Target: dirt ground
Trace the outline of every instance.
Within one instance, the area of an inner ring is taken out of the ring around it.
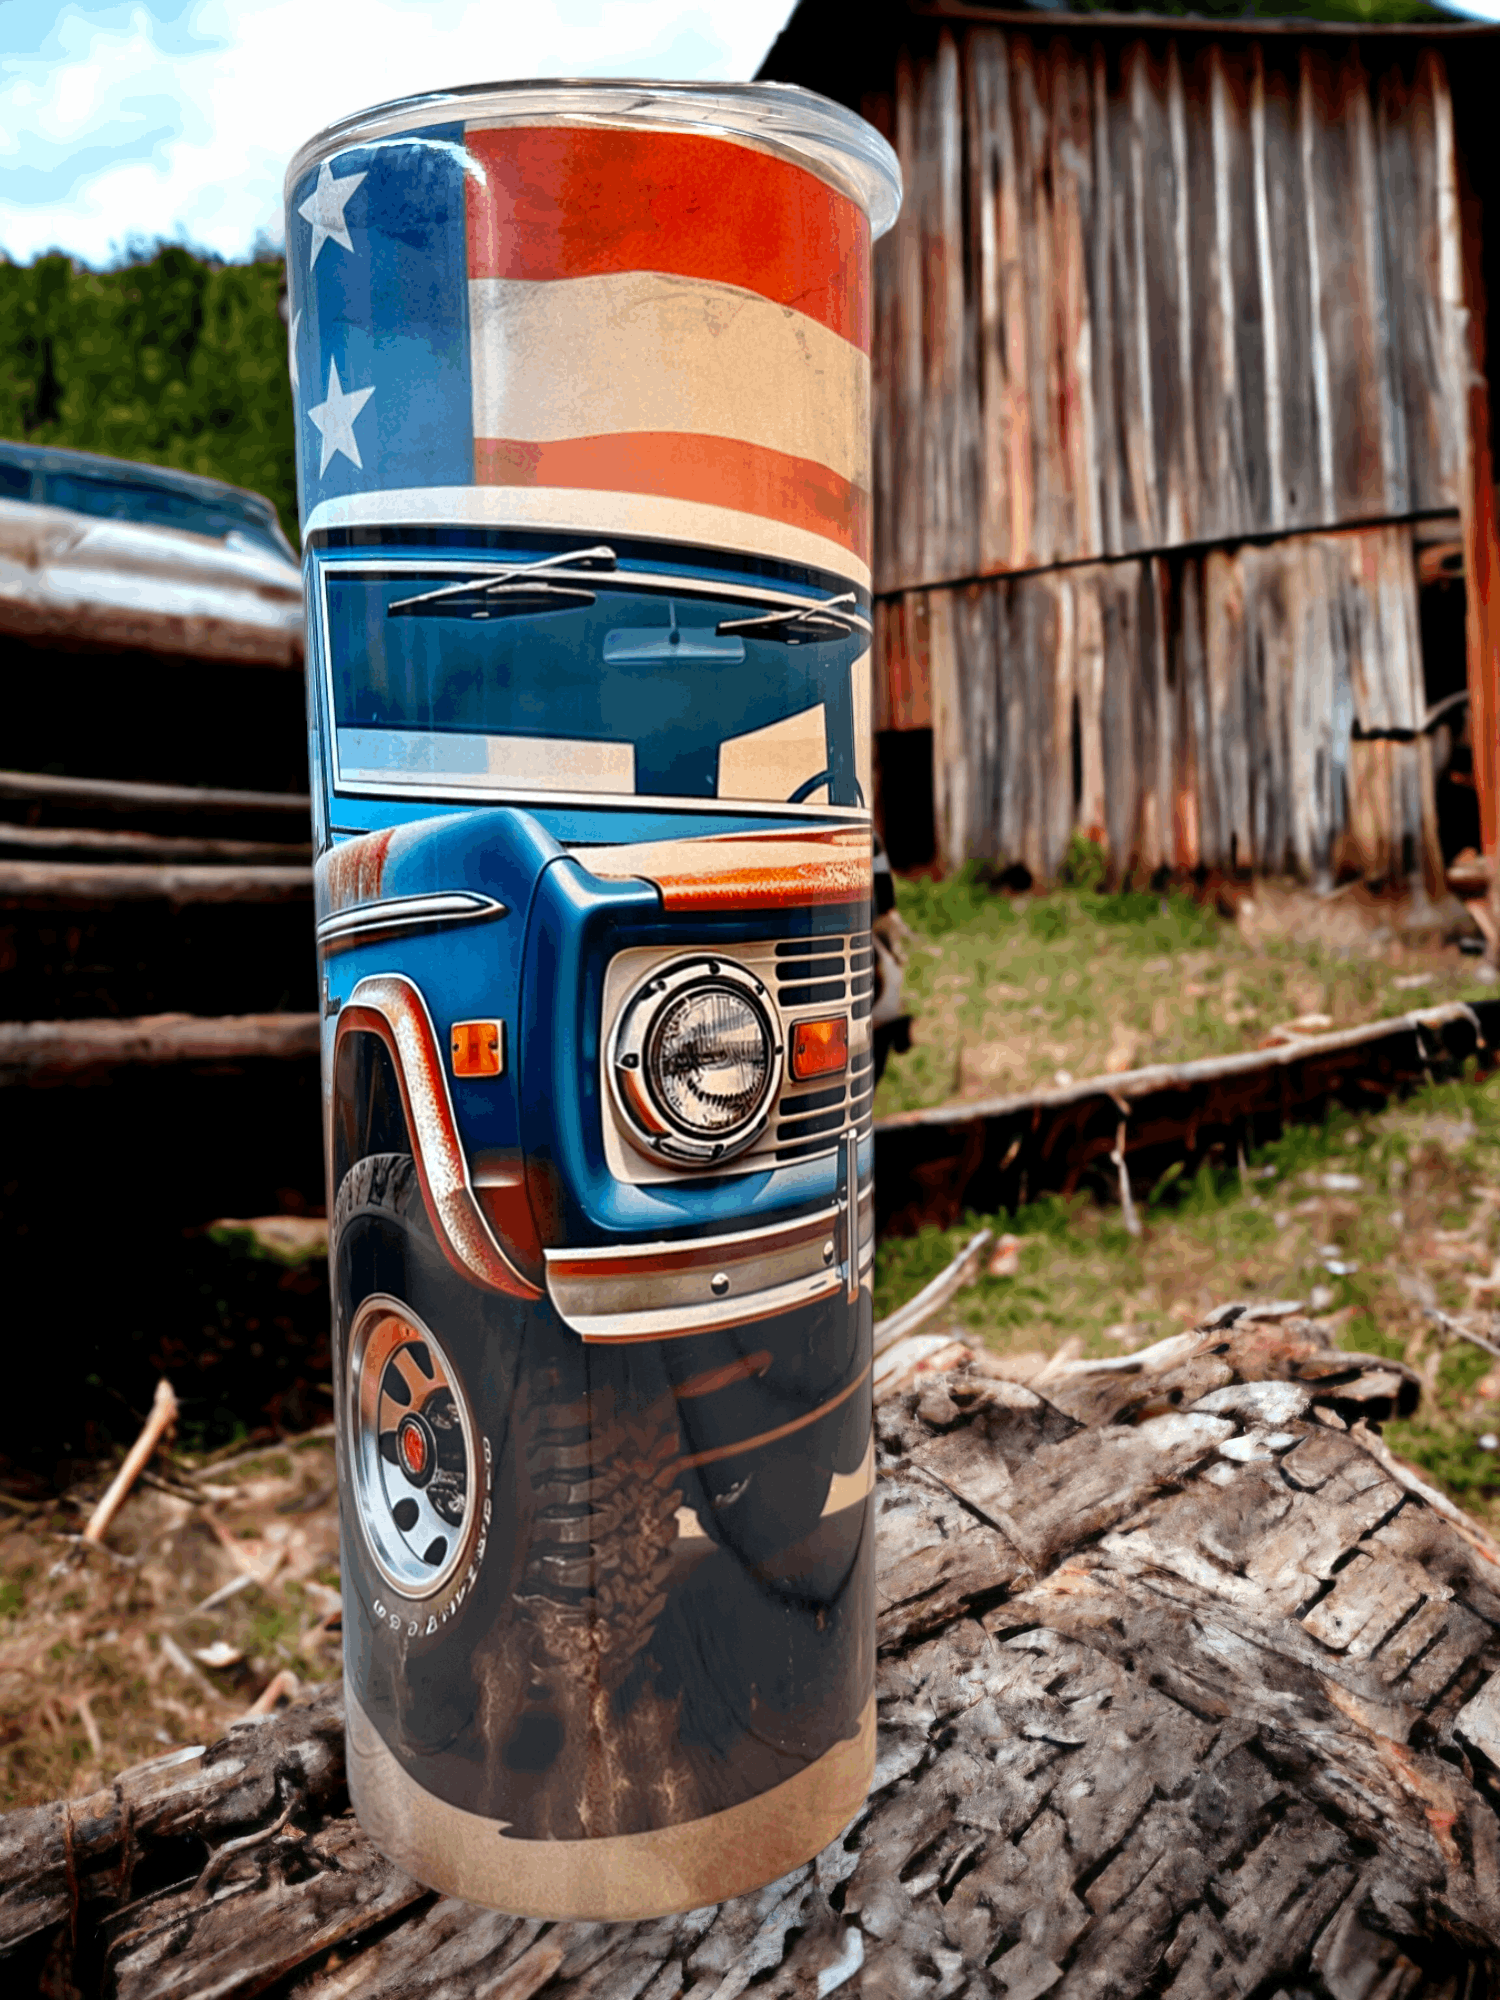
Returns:
[[[114,1468],[50,1501],[38,1502],[0,1491],[0,1806],[92,1791],[121,1770],[170,1749],[211,1742],[259,1701],[273,1706],[339,1670],[338,1535],[332,1436],[321,1432],[284,1448],[225,1454],[193,1466],[163,1450],[121,1508],[102,1546],[81,1541],[81,1528]]]
[[[123,1505],[101,1548],[81,1543],[80,1532],[146,1411],[119,1404],[106,1453],[44,1479],[33,1463],[0,1468],[0,1808],[90,1791],[130,1764],[212,1739],[255,1705],[281,1702],[339,1671],[337,1519],[326,1371],[326,1275],[316,1222],[301,1217],[287,1230],[227,1228],[183,1244],[194,1273],[191,1313],[152,1348],[184,1399],[179,1431]],[[1230,1297],[1301,1298],[1345,1348],[1404,1355],[1422,1371],[1428,1390],[1414,1420],[1389,1429],[1390,1442],[1475,1513],[1500,1522],[1500,1360],[1454,1329],[1500,1344],[1500,1086],[1464,1078],[1378,1111],[1289,1131],[1238,1170],[1172,1173],[1141,1193],[1142,1235],[1127,1236],[1117,1210],[1058,1200],[880,1246],[876,1311],[887,1312],[933,1275],[981,1220],[1013,1240],[947,1314],[954,1328],[1008,1353],[1118,1352],[1176,1330]],[[1272,884],[1218,906],[1179,896],[1005,895],[970,878],[903,885],[908,999],[918,1017],[914,1049],[891,1064],[876,1107],[887,1111],[1256,1043],[1292,1018],[1340,1026],[1487,989],[1482,968],[1457,949],[1450,920],[1353,891],[1328,899]],[[303,1435],[274,1441],[292,1412]]]

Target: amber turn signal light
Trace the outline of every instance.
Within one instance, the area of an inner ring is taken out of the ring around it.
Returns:
[[[455,1077],[490,1077],[502,1074],[504,1058],[504,1023],[496,1020],[475,1020],[455,1023],[451,1032],[451,1063]]]
[[[795,1024],[791,1060],[791,1071],[794,1079],[802,1081],[843,1071],[848,1062],[848,1023],[844,1016],[824,1020],[802,1021]]]

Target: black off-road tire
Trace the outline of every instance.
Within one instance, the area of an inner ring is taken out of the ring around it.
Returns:
[[[581,1694],[616,1693],[647,1646],[665,1604],[681,1499],[674,1467],[681,1450],[676,1403],[670,1393],[631,1394],[613,1356],[589,1354],[571,1333],[552,1327],[550,1309],[493,1299],[452,1272],[432,1236],[411,1156],[384,1154],[358,1161],[339,1190],[330,1231],[333,1258],[347,1623],[414,1750],[450,1744],[475,1713],[470,1661],[511,1659],[499,1672],[521,1707],[506,1731],[505,1758],[512,1768],[544,1769],[561,1745],[562,1720]],[[429,1600],[404,1596],[382,1571],[354,1463],[350,1341],[367,1301],[400,1300],[442,1349],[469,1416],[474,1474],[484,1485],[468,1550],[447,1584]]]
[[[347,1665],[358,1695],[376,1713],[399,1718],[401,1737],[414,1753],[449,1742],[473,1714],[474,1698],[467,1657],[495,1620],[514,1580],[513,1381],[521,1346],[497,1320],[493,1302],[452,1272],[432,1235],[411,1155],[381,1153],[353,1165],[337,1193],[330,1229]],[[454,1514],[453,1467],[462,1459],[464,1508],[453,1530],[460,1546],[446,1553],[437,1589],[404,1589],[377,1552],[379,1536],[400,1553],[391,1495],[401,1492],[388,1451],[374,1480],[367,1452],[361,1473],[359,1400],[365,1372],[351,1346],[371,1320],[396,1319],[397,1310],[430,1338],[401,1345],[416,1418],[429,1417],[425,1434],[445,1457],[428,1485],[448,1476],[447,1509]],[[423,1403],[423,1372],[434,1385]],[[440,1395],[451,1387],[451,1409]]]
[[[603,1384],[571,1402],[532,1403],[526,1448],[527,1468],[536,1505],[521,1589],[523,1603],[538,1633],[546,1660],[614,1691],[650,1640],[665,1602],[681,1497],[675,1468],[680,1449],[676,1404],[669,1393],[642,1407],[631,1407],[612,1384]]]

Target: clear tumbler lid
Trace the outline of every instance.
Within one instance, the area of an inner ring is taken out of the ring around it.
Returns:
[[[469,85],[400,99],[356,113],[326,128],[299,149],[286,174],[288,196],[311,166],[346,147],[375,143],[457,116],[470,126],[537,125],[628,127],[700,133],[748,143],[800,164],[856,201],[868,217],[875,239],[894,224],[902,200],[901,170],[894,151],[873,127],[849,109],[799,86],[776,83],[678,83],[643,80],[561,80]]]

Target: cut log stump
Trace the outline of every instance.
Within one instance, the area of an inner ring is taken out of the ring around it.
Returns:
[[[339,1693],[120,1776],[105,1792],[0,1818],[0,1944],[7,1991],[207,2000],[273,1993],[298,2000],[530,2000],[736,2000],[736,1995],[797,1996],[1178,1996],[1178,2000],[1377,2000],[1494,1995],[1500,1983],[1500,1547],[1389,1454],[1377,1424],[1411,1398],[1406,1372],[1387,1361],[1324,1352],[1307,1321],[1257,1322],[1234,1311],[1145,1356],[1049,1374],[1043,1393],[970,1366],[913,1378],[877,1410],[881,1734],[875,1786],[861,1816],[813,1862],[753,1897],[636,1926],[518,1921],[435,1896],[376,1854],[346,1809]]]

